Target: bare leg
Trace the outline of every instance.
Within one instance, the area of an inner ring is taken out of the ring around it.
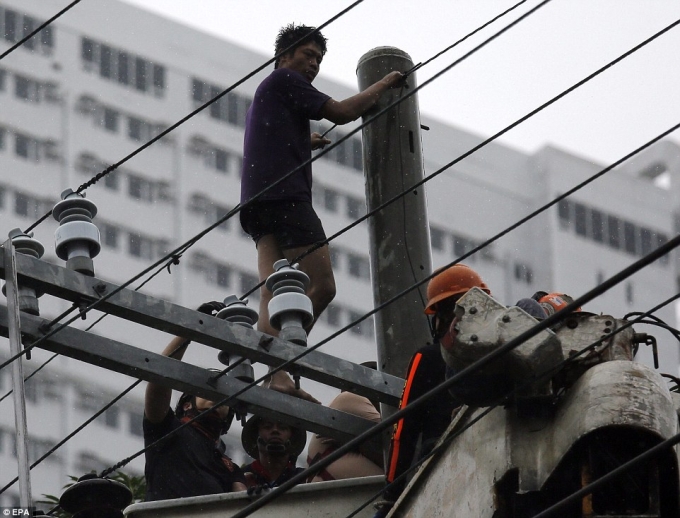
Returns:
[[[309,332],[319,316],[333,299],[336,292],[328,246],[326,245],[299,261],[300,267],[310,278],[310,283],[306,293],[311,299],[314,315],[314,320],[307,330]],[[258,257],[258,269],[260,281],[264,280],[274,271],[273,266],[274,262],[284,258],[292,261],[308,250],[309,246],[302,247],[281,251],[273,235],[265,235],[257,243]],[[278,371],[265,383],[266,387],[310,401],[320,403],[315,398],[302,389],[295,389],[293,381],[285,371]],[[272,297],[272,293],[263,285],[260,291],[260,309],[257,330],[277,337],[279,332],[272,327],[269,322],[268,304]]]

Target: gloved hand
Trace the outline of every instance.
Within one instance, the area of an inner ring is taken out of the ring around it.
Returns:
[[[377,510],[373,518],[385,518],[389,513],[394,505],[393,501],[382,500],[375,503],[373,507]]]
[[[253,500],[255,500],[262,497],[271,491],[272,489],[271,485],[267,484],[260,485],[252,486],[247,489],[247,493],[249,497]]]
[[[220,310],[226,307],[224,303],[217,301],[211,301],[201,304],[197,309],[197,311],[212,316],[216,315]]]

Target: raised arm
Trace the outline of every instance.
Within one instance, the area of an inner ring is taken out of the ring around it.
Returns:
[[[342,125],[357,119],[372,107],[379,99],[384,92],[391,88],[401,86],[404,81],[404,76],[401,72],[393,71],[361,92],[342,101],[337,101],[333,99],[329,99],[323,106],[321,110],[322,117],[334,123]]]
[[[145,407],[144,412],[147,419],[153,423],[159,423],[166,417],[170,403],[172,393],[172,389],[165,387],[161,385],[149,382],[147,385],[145,396]],[[161,354],[179,360],[183,358],[190,340],[177,336],[172,339]],[[196,310],[207,315],[213,316],[226,306],[222,302],[212,301],[203,304]]]
[[[167,414],[170,403],[172,393],[172,389],[166,387],[155,383],[148,382],[145,395],[145,405],[144,412],[147,419],[153,423],[158,423],[162,421]],[[174,337],[162,352],[162,355],[181,360],[185,352],[190,341],[181,337]]]

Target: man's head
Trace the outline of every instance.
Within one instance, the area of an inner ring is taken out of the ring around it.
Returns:
[[[441,338],[448,330],[454,318],[454,313],[456,302],[473,287],[478,287],[490,295],[490,290],[478,274],[471,268],[463,264],[457,264],[438,271],[437,275],[430,280],[427,289],[428,302],[424,312],[429,315],[433,315],[433,331],[436,338]]]
[[[278,34],[275,45],[275,54],[279,54],[292,45],[296,45],[278,57],[275,63],[275,68],[292,68],[291,64],[301,68],[302,64],[301,61],[303,54],[313,52],[314,55],[305,56],[310,62],[309,66],[316,67],[315,77],[321,61],[326,52],[326,38],[318,31],[313,27],[302,25],[289,24],[281,29]],[[305,75],[304,71],[295,69],[299,72]]]
[[[186,393],[183,393],[177,403],[175,410],[175,414],[178,418],[187,417],[193,418],[202,412],[209,409],[214,406],[215,402]],[[203,422],[213,419],[218,420],[221,424],[219,433],[223,434],[227,432],[233,419],[234,414],[230,407],[226,405],[217,406],[212,412],[209,412],[199,420]]]
[[[302,430],[274,420],[253,416],[245,424],[242,434],[242,444],[245,450],[251,457],[259,459],[261,454],[272,456],[284,456],[294,458],[300,455],[306,443],[306,433]]]

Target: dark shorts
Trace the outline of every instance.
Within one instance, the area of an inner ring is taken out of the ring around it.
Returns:
[[[276,201],[256,202],[240,211],[240,219],[242,228],[257,243],[262,236],[273,234],[279,246],[283,250],[315,244],[326,240],[326,236],[321,222],[314,210],[310,202],[298,201]]]

